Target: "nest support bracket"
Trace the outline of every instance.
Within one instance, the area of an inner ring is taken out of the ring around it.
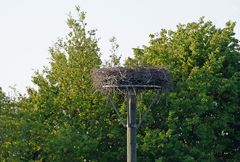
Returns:
[[[151,110],[153,105],[156,104],[160,103],[159,102],[158,97],[159,99],[160,93],[160,91],[158,91],[156,95],[153,98],[145,113],[141,116],[143,117],[139,117],[139,121],[138,124],[130,124],[132,123],[126,124],[124,119],[122,117],[120,113],[116,107],[116,106],[113,101],[111,96],[109,94],[108,99],[110,101],[111,105],[111,106],[115,112],[118,116],[123,127],[130,127],[139,128],[143,122],[146,118],[148,114]]]
[[[122,117],[121,116],[121,115],[117,109],[116,106],[112,100],[112,98],[110,95],[108,98],[112,106],[111,106],[114,110],[118,116],[120,120],[122,125],[124,126],[122,127],[126,127],[127,126],[124,121]]]

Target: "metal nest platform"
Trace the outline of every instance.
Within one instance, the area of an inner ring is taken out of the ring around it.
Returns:
[[[163,91],[167,91],[170,87],[171,79],[169,74],[167,70],[163,68],[130,68],[118,67],[116,68],[108,68],[94,69],[92,72],[93,84],[94,82],[94,87],[104,92],[112,92],[116,91],[125,92],[130,89],[140,90],[153,89],[159,89]]]
[[[94,69],[92,72],[93,83],[96,88],[104,92],[114,92],[119,91],[125,94],[127,97],[128,106],[127,111],[127,123],[125,123],[110,96],[109,99],[123,126],[127,128],[127,162],[137,162],[137,149],[136,145],[137,145],[136,137],[137,129],[141,124],[146,117],[152,106],[156,101],[160,92],[170,89],[170,85],[171,81],[170,76],[167,70],[163,68],[129,68],[120,67],[116,68],[108,68]],[[147,110],[141,119],[137,125],[136,119],[137,111],[137,100],[136,95],[137,97],[136,91],[141,90],[146,90],[149,89],[155,89],[159,90],[157,94],[153,99]]]

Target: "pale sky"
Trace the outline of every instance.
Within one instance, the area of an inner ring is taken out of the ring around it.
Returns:
[[[236,21],[237,25],[235,30],[237,39],[240,39],[240,0],[117,0],[25,0],[0,0],[0,85],[7,94],[11,93],[9,86],[15,86],[18,91],[24,93],[27,86],[32,86],[31,77],[37,69],[43,69],[43,66],[47,66],[49,61],[48,59],[50,56],[48,50],[58,38],[65,37],[68,31],[66,23],[69,11],[74,13],[75,5],[79,5],[81,9],[87,12],[87,16],[86,20],[90,28],[98,29],[97,36],[101,38],[99,44],[103,59],[106,59],[109,54],[110,44],[109,39],[115,35],[120,46],[120,52],[124,58],[132,55],[132,48],[148,44],[149,39],[147,35],[158,32],[163,28],[168,29],[174,29],[178,23],[186,23],[198,20],[200,16],[205,16],[206,20],[211,20],[218,27],[223,27],[228,20]]]

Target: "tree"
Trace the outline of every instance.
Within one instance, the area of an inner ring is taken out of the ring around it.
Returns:
[[[134,58],[128,58],[124,65],[129,67],[152,66],[162,66],[168,68],[172,76],[172,92],[162,94],[159,98],[159,102],[153,106],[151,111],[138,131],[138,160],[146,162],[157,161],[217,161],[238,161],[240,157],[240,122],[240,88],[240,47],[234,35],[235,22],[227,22],[224,28],[216,28],[212,23],[201,18],[198,22],[194,22],[183,25],[178,25],[176,31],[168,31],[164,29],[158,34],[150,36],[150,45],[134,49]],[[120,161],[126,161],[126,133],[117,116],[107,103],[107,99],[93,88],[91,77],[92,68],[98,68],[102,66],[95,30],[87,30],[85,20],[85,14],[77,7],[77,19],[70,16],[67,22],[70,31],[66,38],[58,40],[50,50],[50,65],[40,72],[36,72],[32,79],[37,88],[28,88],[28,96],[21,96],[16,100],[11,100],[0,90],[0,161],[91,161],[95,162]],[[138,100],[138,110],[143,111],[149,104],[152,97],[152,91],[142,93]],[[120,57],[116,56],[118,45],[113,37],[110,66],[119,66]],[[115,93],[113,98],[121,113],[125,113],[126,107],[125,98]]]
[[[16,144],[16,140],[15,140],[18,135],[17,133],[18,133],[17,129],[20,122],[20,121],[17,120],[19,116],[18,115],[18,109],[15,104],[15,101],[9,97],[2,91],[1,86],[0,89],[0,161],[10,160],[12,161],[16,160],[14,156],[14,148]]]
[[[216,27],[209,21],[204,21],[203,17],[197,22],[189,23],[185,25],[179,24],[176,31],[168,31],[164,29],[158,34],[150,35],[150,45],[134,49],[134,58],[129,58],[126,62],[126,66],[136,67],[141,66],[162,66],[168,68],[172,76],[172,84],[173,88],[171,92],[160,96],[160,104],[155,106],[150,117],[152,121],[145,124],[146,129],[138,132],[144,132],[139,135],[140,142],[139,148],[141,156],[149,157],[149,161],[228,161],[238,161],[240,158],[239,150],[240,152],[240,122],[240,106],[240,88],[240,48],[237,40],[234,36],[235,22],[227,22],[225,27],[221,29]]]
[[[28,88],[28,96],[21,98],[19,105],[21,107],[23,116],[22,120],[21,129],[20,137],[23,139],[18,146],[17,157],[20,160],[27,161],[31,160],[40,161],[111,161],[116,160],[123,161],[125,151],[120,146],[124,145],[125,136],[123,135],[123,129],[118,128],[118,119],[106,102],[106,98],[92,87],[91,72],[93,68],[99,68],[101,64],[99,48],[97,44],[98,40],[95,35],[97,30],[86,30],[85,15],[77,6],[77,11],[78,15],[77,20],[71,16],[67,21],[70,31],[66,38],[58,40],[53,47],[49,50],[51,55],[50,66],[45,68],[42,72],[36,72],[33,78],[33,82],[38,88]]]
[[[102,66],[107,67],[117,67],[121,66],[121,55],[118,54],[119,44],[118,45],[116,37],[113,37],[109,40],[111,44],[110,56],[110,60],[106,61],[104,65]]]
[[[6,146],[9,141],[10,144],[9,138],[6,136],[7,128],[8,121],[6,121],[8,113],[7,113],[9,109],[10,106],[9,105],[8,99],[0,87],[0,146],[4,146],[6,147],[1,147],[0,156],[0,160],[2,160],[1,157],[4,158],[6,156],[7,152],[7,148]]]

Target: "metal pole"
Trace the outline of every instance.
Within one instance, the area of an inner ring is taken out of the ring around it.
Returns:
[[[128,92],[128,103],[127,120],[127,162],[137,162],[137,157],[136,140],[136,128],[137,130],[136,123],[136,96],[132,87]]]

